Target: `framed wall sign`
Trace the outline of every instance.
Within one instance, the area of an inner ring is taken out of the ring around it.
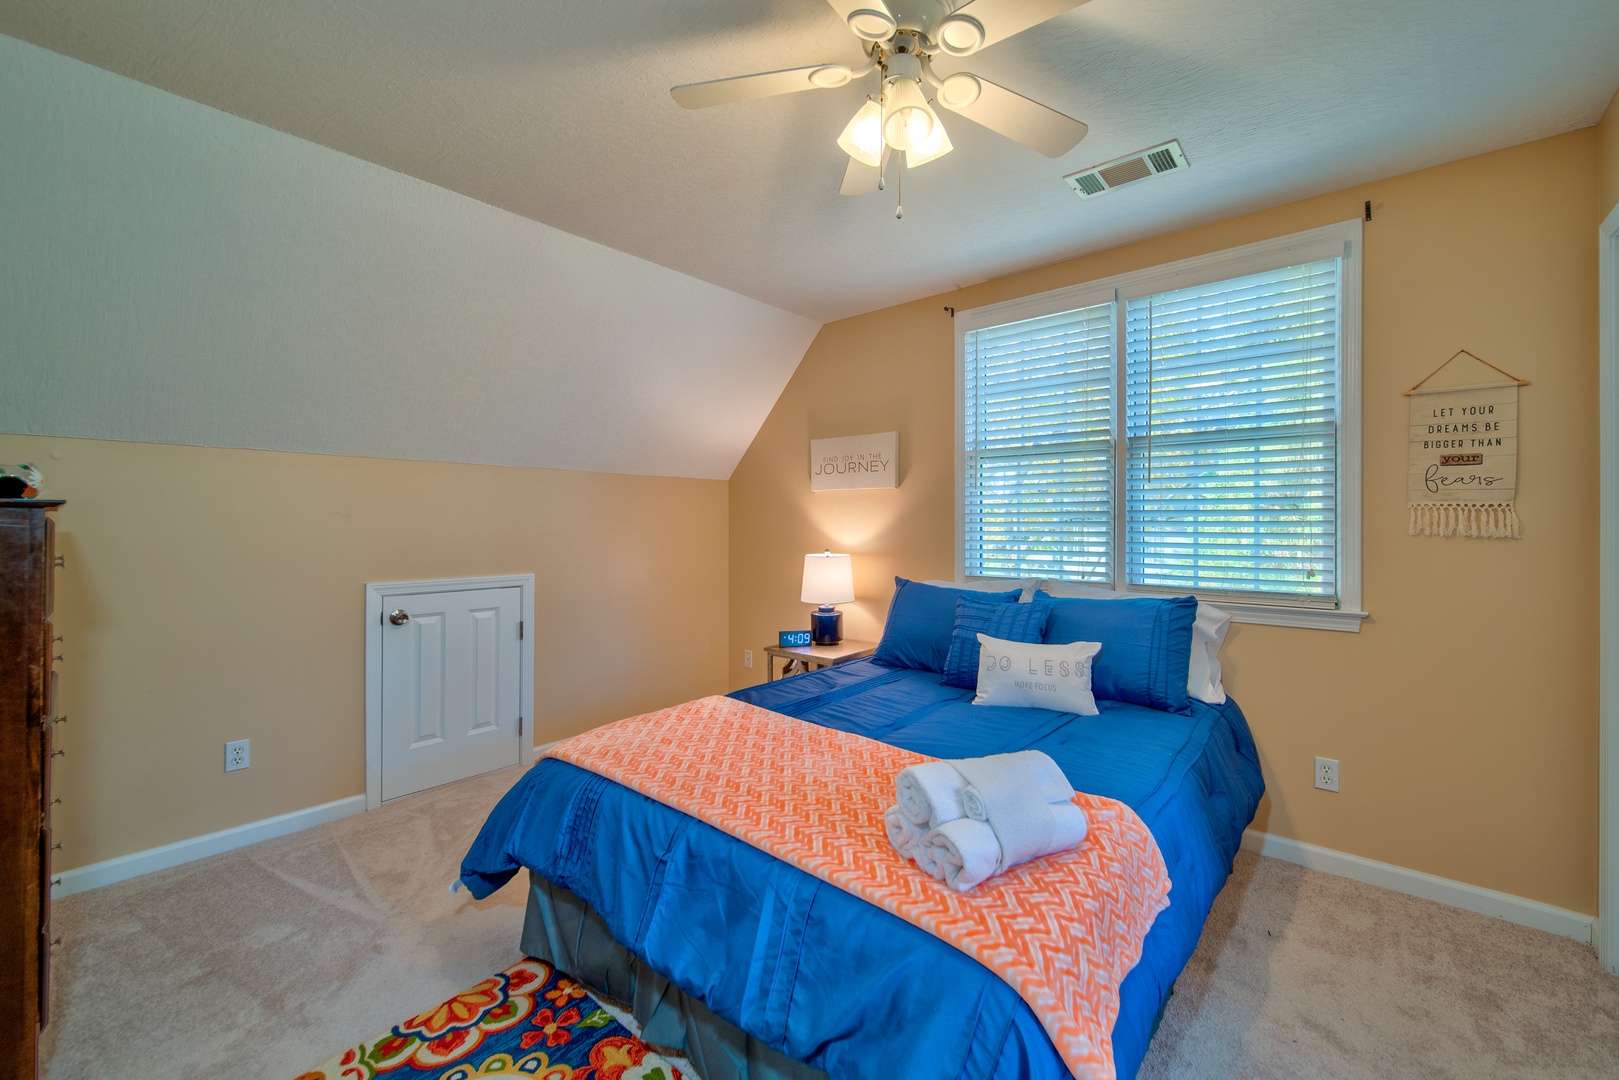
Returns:
[[[810,487],[811,491],[874,488],[898,488],[897,462],[898,432],[890,432],[828,439],[812,440],[810,446]]]
[[[1408,458],[1408,506],[1410,535],[1453,536],[1520,539],[1522,527],[1516,511],[1519,389],[1528,384],[1463,349],[1440,368],[1465,355],[1505,377],[1480,385],[1426,388],[1429,376],[1406,392],[1410,400],[1410,428]]]

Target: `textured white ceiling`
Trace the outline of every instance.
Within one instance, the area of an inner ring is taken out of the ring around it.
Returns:
[[[895,221],[891,193],[848,199],[836,193],[846,160],[833,141],[868,89],[868,83],[688,112],[668,98],[669,85],[825,61],[858,62],[857,42],[822,0],[597,0],[587,3],[439,0],[0,0],[0,31],[470,196],[818,320],[842,317],[1149,235],[1585,126],[1596,121],[1619,82],[1619,3],[1614,0],[1098,0],[940,71],[969,69],[1088,122],[1090,137],[1055,162],[946,113],[956,152],[905,178],[905,219]],[[1060,180],[1063,174],[1176,137],[1191,160],[1191,170],[1081,203]]]
[[[717,479],[733,472],[820,327],[811,320],[376,165],[195,103],[11,38],[0,40],[0,432]]]

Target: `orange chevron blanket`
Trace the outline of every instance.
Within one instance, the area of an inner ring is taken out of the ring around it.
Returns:
[[[963,895],[898,857],[885,835],[883,811],[894,799],[894,777],[903,768],[930,758],[873,740],[812,724],[725,697],[709,697],[606,725],[552,747],[545,753],[596,773],[705,822],[923,929],[976,959],[1009,983],[1031,1007],[1077,1080],[1110,1080],[1115,1076],[1111,1040],[1122,980],[1139,959],[1145,935],[1168,900],[1170,881],[1156,842],[1135,812],[1118,801],[1080,793],[1073,800],[1089,815],[1088,837],[1078,849],[1016,866]]]

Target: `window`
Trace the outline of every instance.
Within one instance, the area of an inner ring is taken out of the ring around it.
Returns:
[[[957,315],[960,374],[961,571],[967,576],[1059,578],[1134,593],[1193,593],[1219,602],[1247,621],[1359,629],[1359,225],[1358,221]]]

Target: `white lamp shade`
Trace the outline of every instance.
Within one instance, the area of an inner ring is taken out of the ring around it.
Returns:
[[[855,598],[852,572],[852,560],[849,554],[836,554],[829,551],[819,554],[807,554],[805,558],[801,601],[807,604],[830,605],[852,602]]]
[[[838,145],[852,158],[864,164],[875,167],[879,165],[882,141],[881,122],[882,116],[881,109],[877,102],[868,100],[854,116],[838,139]]]
[[[937,159],[952,151],[953,147],[943,125],[935,118],[933,132],[923,144],[915,149],[906,151],[906,164],[908,168],[915,168]]]
[[[903,77],[890,82],[882,130],[888,144],[899,150],[908,151],[916,149],[925,143],[936,125],[936,117],[924,98],[916,81]]]

